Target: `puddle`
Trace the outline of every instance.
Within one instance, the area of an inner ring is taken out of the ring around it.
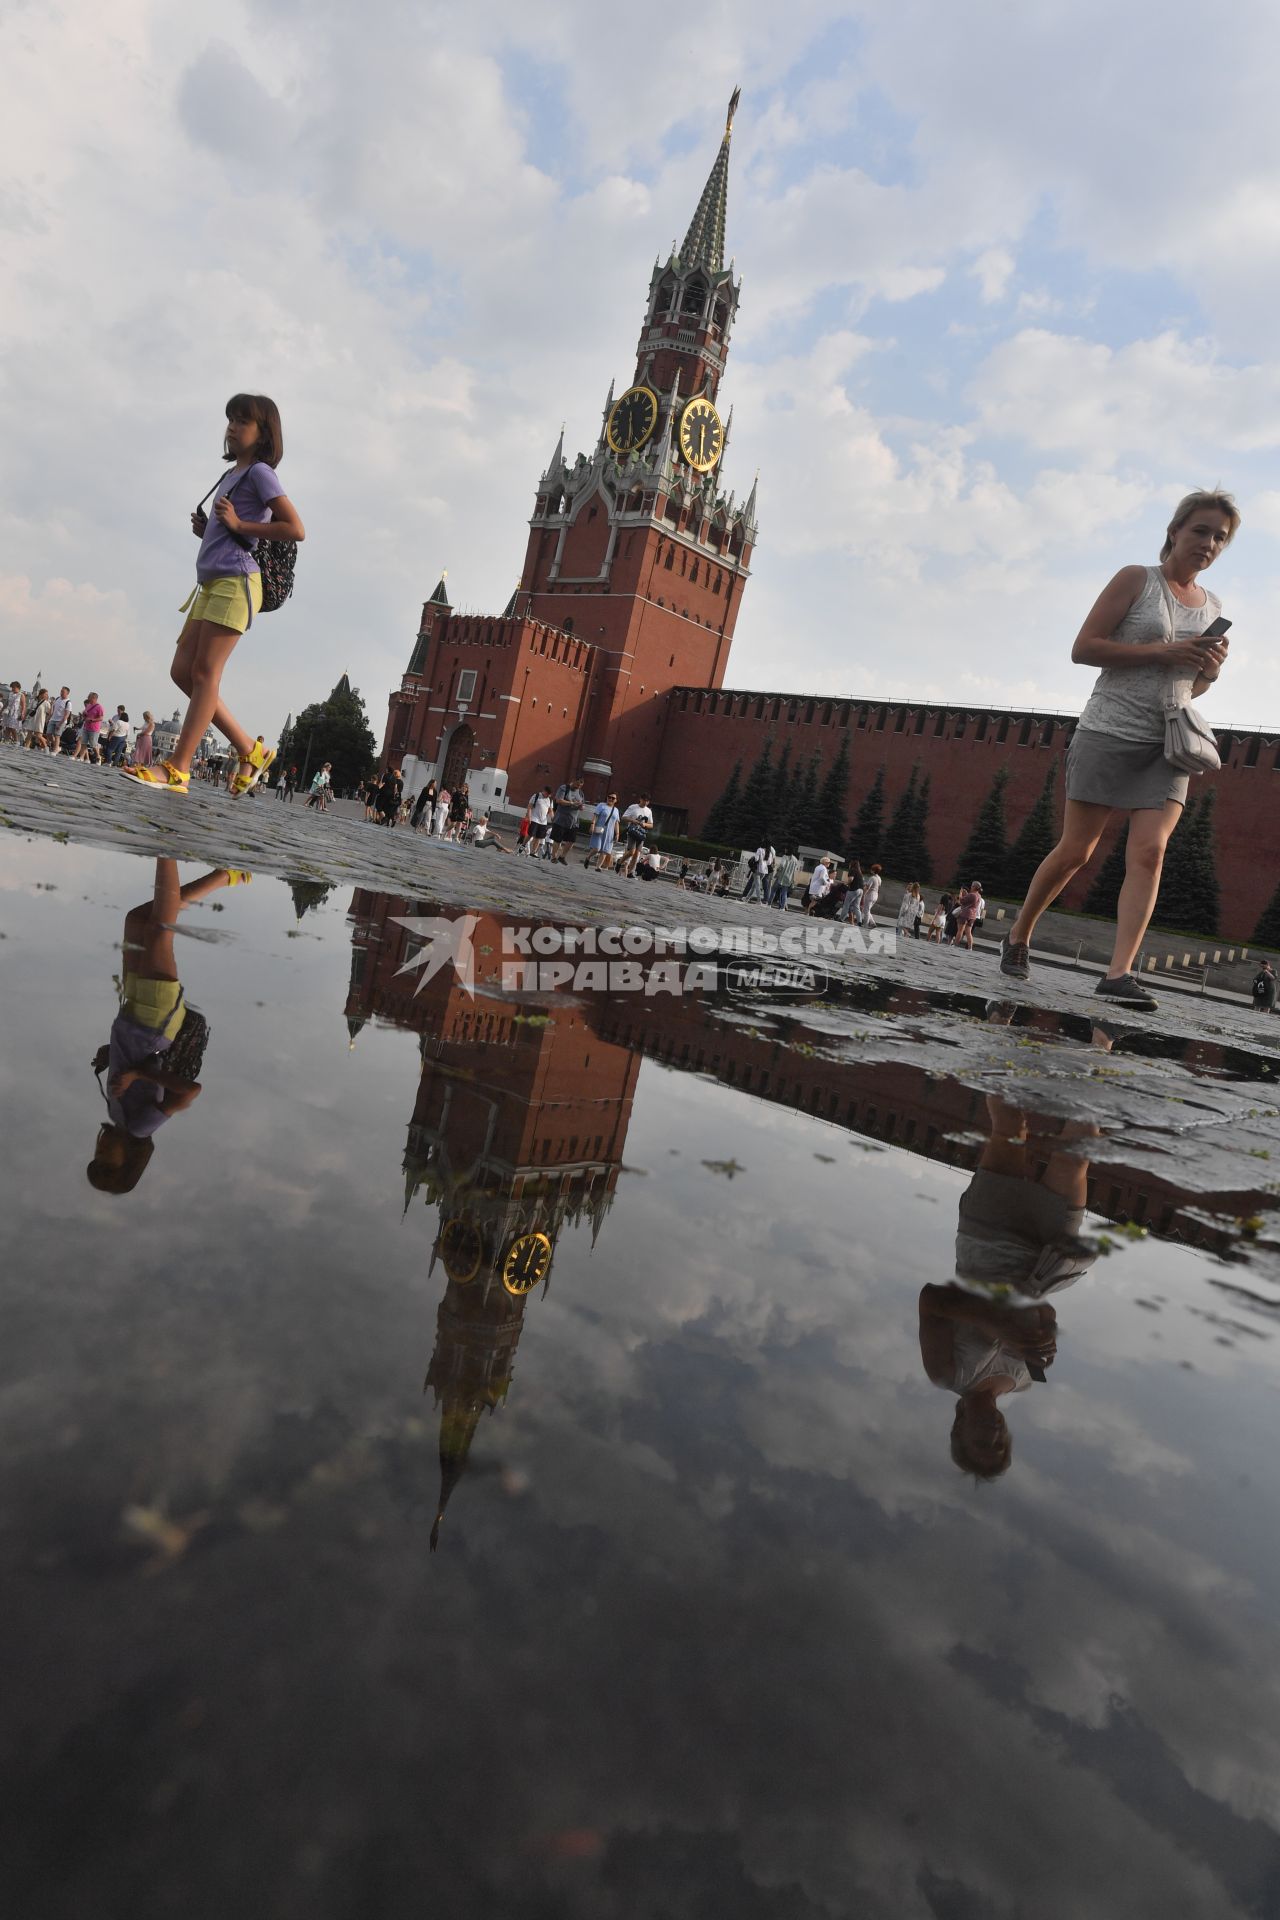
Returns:
[[[496,992],[499,923],[477,916],[474,998],[415,928],[433,904],[295,882],[197,886],[185,905],[153,863],[8,838],[0,911],[8,1011],[2,1069],[10,1214],[0,1381],[7,1911],[42,1914],[345,1915],[675,1915],[846,1916],[1264,1914],[1277,1905],[1277,1488],[1271,1468],[1280,1382],[1269,1062],[999,1005],[870,985],[787,1006],[739,992],[661,998]]]

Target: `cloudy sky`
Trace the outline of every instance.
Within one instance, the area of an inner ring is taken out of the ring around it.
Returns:
[[[1280,667],[1267,639],[1280,576],[1280,369],[1273,322],[1280,290],[1280,142],[1271,83],[1280,53],[1280,11],[1260,0],[1212,16],[1187,1],[1025,0],[800,0],[704,5],[664,44],[651,15],[574,0],[447,7],[390,0],[229,0],[215,11],[128,0],[86,6],[10,6],[0,27],[0,377],[5,483],[0,501],[0,670],[170,711],[167,662],[194,572],[188,511],[217,475],[224,400],[240,387],[276,395],[287,430],[282,475],[309,528],[294,603],[263,622],[237,656],[226,691],[245,724],[268,732],[347,669],[368,697],[376,728],[442,566],[456,604],[498,611],[517,580],[534,486],[564,419],[571,448],[593,444],[609,379],[628,379],[651,263],[685,227],[717,145],[728,92],[741,81],[728,228],[744,289],[724,395],[736,408],[724,485],[745,491],[759,466],[762,537],[727,679],[741,686],[1079,707],[1089,679],[1067,656],[1084,610],[1115,566],[1155,556],[1170,505],[1188,486],[1221,483],[1238,492],[1245,528],[1213,580],[1237,626],[1215,717],[1280,725]]]

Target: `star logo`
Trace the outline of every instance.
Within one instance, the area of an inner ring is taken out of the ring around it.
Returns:
[[[475,998],[473,932],[478,917],[473,914],[464,914],[452,919],[442,916],[392,916],[393,921],[426,943],[397,969],[397,977],[417,970],[420,974],[414,993],[419,993],[447,964],[451,964],[460,983],[471,997]]]

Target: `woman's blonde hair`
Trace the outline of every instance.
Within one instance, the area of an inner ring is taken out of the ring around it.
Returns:
[[[1231,494],[1218,490],[1197,490],[1185,496],[1179,503],[1167,527],[1166,538],[1159,557],[1162,561],[1171,553],[1174,534],[1194,513],[1208,509],[1219,511],[1227,517],[1229,523],[1226,544],[1231,543],[1241,523],[1241,516]]]

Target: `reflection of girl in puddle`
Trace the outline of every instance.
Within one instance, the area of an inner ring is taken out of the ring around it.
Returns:
[[[243,870],[219,869],[182,887],[174,859],[156,861],[154,897],[125,915],[121,1003],[108,1043],[99,1049],[94,1061],[94,1073],[107,1076],[104,1097],[108,1110],[86,1175],[97,1190],[121,1195],[134,1189],[153,1154],[155,1132],[171,1117],[191,1106],[201,1091],[198,1079],[209,1028],[202,1015],[187,1005],[176,971],[173,948],[174,929],[180,912],[225,887],[246,882],[252,877]]]
[[[1044,1299],[1072,1284],[1096,1258],[1080,1237],[1087,1197],[1088,1160],[1070,1147],[1099,1129],[1091,1123],[1041,1121],[1031,1141],[1028,1114],[991,1095],[987,1100],[990,1131],[975,1173],[960,1202],[956,1249],[956,1284],[925,1286],[919,1301],[921,1358],[930,1380],[959,1395],[951,1436],[951,1455],[957,1466],[985,1480],[999,1476],[1010,1464],[1013,1443],[998,1399],[1044,1380],[1056,1353],[1056,1312]]]

